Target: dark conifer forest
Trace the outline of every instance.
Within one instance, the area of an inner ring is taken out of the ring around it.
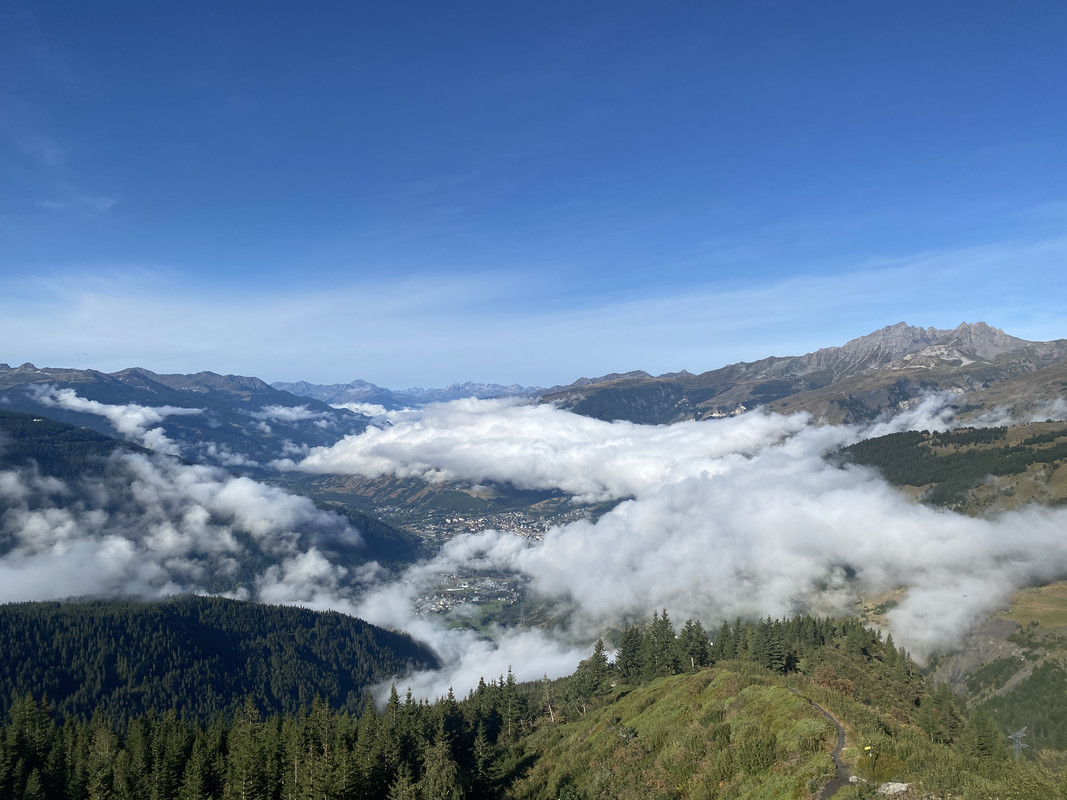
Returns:
[[[7,712],[14,696],[48,697],[56,717],[91,718],[96,712],[121,725],[150,711],[172,711],[183,721],[205,723],[220,715],[230,719],[249,702],[259,715],[294,714],[309,707],[316,696],[336,710],[355,713],[363,706],[368,687],[397,675],[438,665],[434,654],[405,635],[394,633],[343,614],[206,597],[180,597],[161,602],[122,600],[4,604],[0,608],[0,687],[0,708]]]
[[[1012,760],[1007,741],[987,711],[971,711],[944,686],[931,694],[907,653],[856,620],[806,617],[722,624],[713,638],[693,619],[677,630],[665,611],[622,632],[614,661],[601,641],[568,678],[518,683],[512,675],[487,676],[465,696],[422,701],[395,685],[379,707],[364,690],[370,681],[389,670],[432,663],[430,656],[408,641],[339,615],[185,597],[164,603],[111,602],[20,604],[3,607],[7,708],[0,736],[0,797],[21,800],[48,798],[162,800],[329,798],[743,797],[814,791],[832,776],[833,729],[819,708],[829,707],[858,741],[872,742],[878,757],[856,760],[855,772],[866,780],[916,779],[931,787],[957,785],[1015,792],[996,796],[1035,797],[1055,789],[1055,782],[1036,765]]]

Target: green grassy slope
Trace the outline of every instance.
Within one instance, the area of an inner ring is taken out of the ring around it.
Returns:
[[[836,775],[831,753],[837,742],[837,729],[815,704],[844,726],[846,744],[841,757],[858,781],[835,797],[872,797],[883,782],[909,783],[906,798],[1041,798],[1058,796],[1067,786],[1047,757],[1015,760],[996,720],[983,708],[971,709],[945,685],[931,692],[905,654],[854,625],[844,625],[823,644],[799,647],[791,669],[769,670],[752,661],[760,657],[750,648],[748,658],[719,661],[712,668],[657,678],[639,686],[620,684],[617,668],[613,685],[591,700],[573,701],[583,671],[544,690],[545,701],[533,731],[521,742],[529,768],[510,785],[507,796],[515,800],[551,797],[590,800],[597,798],[813,798]],[[544,711],[552,692],[556,698],[554,709]]]
[[[508,796],[514,800],[540,798],[747,798],[811,798],[835,775],[830,753],[836,742],[836,729],[808,700],[815,700],[844,725],[846,732],[844,759],[861,783],[836,797],[874,796],[875,788],[888,781],[912,784],[906,797],[981,798],[1054,798],[1065,787],[1058,775],[1028,760],[1013,761],[1004,741],[980,714],[960,723],[952,741],[936,742],[901,708],[884,711],[800,675],[781,677],[750,663],[732,662],[699,673],[662,678],[645,687],[617,690],[587,714],[543,726],[523,742],[535,765],[510,788]]]
[[[731,791],[735,796],[777,798],[805,796],[834,774],[830,753],[837,730],[806,700],[790,691],[784,681],[753,665],[736,666],[662,678],[645,687],[616,692],[604,706],[560,724],[546,726],[525,740],[526,749],[539,754],[535,767],[510,790],[513,798],[578,797],[646,798],[651,797],[715,797]]]
[[[972,514],[1011,509],[1030,502],[1057,505],[1067,502],[1067,423],[1045,422],[1012,427],[965,429],[942,433],[908,431],[866,440],[843,449],[837,456],[844,461],[878,468],[890,483],[903,487],[912,487],[923,502]]]

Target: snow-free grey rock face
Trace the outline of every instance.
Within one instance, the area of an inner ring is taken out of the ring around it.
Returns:
[[[395,409],[467,397],[517,396],[554,403],[589,417],[653,424],[731,415],[759,406],[785,413],[804,411],[830,423],[859,421],[905,405],[931,390],[950,390],[972,407],[1064,402],[1062,373],[1067,367],[1067,340],[1032,343],[980,322],[945,330],[911,326],[901,322],[836,346],[799,356],[771,357],[696,374],[683,371],[654,377],[639,371],[580,379],[569,385],[548,389],[467,382],[439,389],[386,390],[364,380],[328,385],[299,382],[267,384],[258,378],[202,372],[190,375],[161,375],[139,367],[108,374],[99,371],[0,365],[0,405],[7,409],[46,416],[114,435],[119,412],[75,404],[62,390],[85,400],[111,406],[166,407],[181,409],[133,431],[158,429],[181,455],[226,466],[252,468],[276,458],[297,456],[310,447],[333,444],[345,435],[365,430],[367,417],[331,405],[366,403]]]
[[[852,422],[870,418],[932,390],[945,389],[963,395],[1067,361],[1067,340],[1032,342],[1014,337],[984,323],[964,323],[952,330],[916,327],[901,322],[852,340],[839,347],[824,348],[802,356],[770,357],[755,362],[734,364],[696,375],[683,372],[654,377],[639,372],[579,382],[547,391],[542,398],[592,417],[662,424],[687,419],[701,419],[739,413],[759,405],[786,413],[805,411],[829,422]]]
[[[1005,381],[1012,381],[1067,361],[1067,340],[1033,342],[1014,337],[983,322],[963,323],[952,330],[914,326],[899,322],[835,347],[828,347],[800,356],[772,356],[753,362],[741,362],[698,374],[684,371],[655,376],[641,370],[579,379],[568,385],[548,389],[471,383],[457,384],[441,389],[413,388],[395,392],[361,380],[345,384],[274,383],[273,387],[333,404],[371,403],[394,409],[467,397],[517,396],[551,402],[583,415],[600,419],[655,424],[733,415],[759,406],[786,413],[805,411],[829,422],[853,422],[872,418],[887,410],[906,405],[928,391],[943,389],[971,397]],[[1054,402],[1054,398],[1043,393],[1041,402]]]
[[[288,392],[298,396],[311,398],[331,405],[356,404],[362,403],[382,406],[389,410],[396,410],[409,405],[397,393],[363,380],[355,380],[349,383],[337,384],[315,384],[304,381],[288,382],[274,382],[271,386],[275,389]]]

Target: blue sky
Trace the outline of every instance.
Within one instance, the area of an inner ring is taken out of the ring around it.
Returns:
[[[1064,272],[1067,243],[1067,106],[1062,100],[1067,66],[1067,6],[1059,2],[685,2],[105,3],[0,1],[0,361],[114,370],[136,365],[162,372],[212,371],[327,383],[362,378],[393,388],[471,380],[546,385],[626,369],[704,371],[735,361],[808,352],[899,321],[941,327],[982,320],[1028,339],[1067,337]]]

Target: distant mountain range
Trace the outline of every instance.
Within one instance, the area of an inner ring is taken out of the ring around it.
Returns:
[[[468,382],[450,385],[442,389],[427,389],[416,387],[400,390],[390,390],[362,380],[355,380],[344,384],[314,384],[302,381],[294,382],[275,382],[270,385],[275,389],[337,405],[350,404],[372,404],[382,406],[388,410],[415,407],[434,402],[442,402],[471,397],[482,399],[501,397],[537,397],[546,392],[544,388]]]
[[[729,416],[759,406],[783,413],[806,411],[830,423],[855,422],[873,418],[886,411],[901,410],[929,391],[949,391],[959,396],[959,409],[977,411],[995,404],[1033,411],[1059,398],[1067,372],[1067,340],[1032,342],[1014,337],[984,323],[965,323],[952,330],[914,327],[902,322],[847,342],[844,346],[825,348],[802,356],[770,357],[751,363],[738,363],[695,375],[685,371],[657,376],[636,372],[583,381],[546,391],[540,399],[557,403],[577,413],[601,419],[622,419],[651,424]]]
[[[886,411],[900,410],[934,389],[960,395],[960,407],[974,406],[977,411],[995,405],[1038,409],[1042,403],[1052,403],[1059,395],[1055,389],[1067,376],[1067,340],[1036,342],[1016,338],[983,322],[962,324],[951,330],[917,327],[901,322],[847,342],[800,356],[770,357],[754,362],[741,362],[698,374],[683,371],[655,376],[641,370],[579,379],[568,385],[547,388],[466,383],[435,390],[415,389],[392,391],[361,380],[345,384],[274,383],[273,388],[329,403],[373,403],[392,409],[460,398],[518,396],[556,403],[579,414],[605,420],[623,420],[651,424],[730,416],[760,406],[784,413],[806,411],[833,424],[871,419]]]
[[[93,370],[39,368],[27,362],[15,368],[0,363],[0,410],[31,414],[83,427],[110,436],[120,435],[132,442],[200,462],[251,470],[271,460],[304,452],[309,447],[331,445],[347,434],[363,432],[369,420],[365,416],[276,389],[257,378],[201,372],[191,375],[161,375],[137,367],[109,374]]]
[[[775,357],[733,364],[698,374],[685,371],[654,376],[641,371],[579,379],[568,385],[547,388],[467,382],[437,389],[388,390],[363,380],[327,385],[299,381],[268,384],[257,378],[201,372],[191,375],[161,375],[136,367],[109,374],[97,371],[0,364],[0,409],[45,416],[153,447],[169,443],[172,454],[229,467],[254,469],[276,458],[298,455],[311,447],[330,445],[367,427],[369,417],[339,406],[370,403],[390,410],[464,398],[518,397],[557,404],[578,414],[601,419],[656,424],[730,416],[758,406],[782,413],[805,411],[829,423],[857,422],[904,409],[931,391],[951,392],[958,397],[957,408],[963,415],[1000,407],[1038,416],[1062,398],[1067,381],[1067,340],[1036,342],[1020,339],[982,322],[961,325],[951,330],[917,327],[901,322],[845,343],[799,356]]]

